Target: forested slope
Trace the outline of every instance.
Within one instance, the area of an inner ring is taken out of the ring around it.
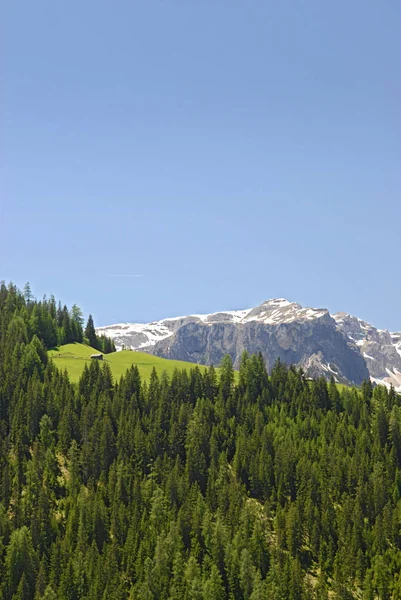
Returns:
[[[394,391],[364,383],[360,392],[353,389],[341,390],[322,379],[309,383],[301,372],[278,363],[268,377],[261,356],[243,356],[236,386],[230,359],[225,358],[218,382],[214,369],[177,371],[170,378],[153,373],[149,384],[141,383],[138,369],[133,366],[121,380],[113,382],[109,366],[94,361],[75,385],[47,359],[46,342],[40,328],[32,327],[30,301],[11,286],[0,287],[0,596],[5,600],[72,599],[159,599],[163,600],[276,599],[330,598],[401,599],[401,400]]]

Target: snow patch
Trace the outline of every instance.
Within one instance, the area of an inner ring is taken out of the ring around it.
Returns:
[[[267,300],[260,307],[229,311],[223,311],[207,314],[194,314],[186,316],[171,317],[149,323],[120,323],[95,329],[99,334],[103,333],[114,339],[116,347],[120,349],[124,346],[138,350],[153,346],[158,342],[172,336],[177,327],[179,321],[185,321],[189,319],[197,319],[206,325],[211,325],[219,323],[245,324],[249,322],[258,322],[267,325],[274,325],[293,322],[297,320],[310,320],[320,318],[327,314],[327,311],[322,309],[304,308],[300,305],[282,298]]]
[[[129,323],[122,323],[110,326],[96,328],[96,331],[99,335],[103,333],[114,339],[120,350],[123,345],[138,350],[145,347],[154,345],[159,341],[172,335],[173,331],[161,322],[155,322],[151,324]],[[137,337],[137,341],[136,345],[124,343],[124,339],[128,337]]]
[[[376,378],[375,378],[371,376],[370,379],[371,382],[376,384],[377,385],[383,385],[389,389],[390,389],[391,385],[391,384],[383,380]]]

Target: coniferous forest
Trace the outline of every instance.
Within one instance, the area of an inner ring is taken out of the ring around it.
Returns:
[[[112,341],[96,339],[92,318],[84,330],[81,310],[59,306],[54,299],[35,301],[27,285],[23,293],[3,283],[0,288],[0,597],[5,600],[160,600],[202,600],[401,599],[401,398],[394,391],[365,382],[360,390],[338,387],[333,381],[307,380],[302,371],[278,362],[268,376],[262,357],[243,355],[239,376],[235,377],[230,357],[225,357],[218,375],[212,366],[203,374],[196,366],[190,371],[178,371],[170,378],[154,370],[149,384],[141,382],[137,367],[132,367],[120,381],[113,381],[108,363],[92,362],[75,385],[48,360],[46,350],[64,342],[87,340],[100,349],[112,351]]]

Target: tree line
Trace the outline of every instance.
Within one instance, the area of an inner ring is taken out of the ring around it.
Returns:
[[[6,600],[137,600],[246,600],[401,599],[401,398],[394,390],[364,382],[361,389],[339,389],[333,380],[307,380],[302,370],[277,362],[269,375],[261,355],[243,355],[237,379],[230,358],[225,357],[218,372],[213,368],[176,371],[171,377],[153,371],[149,383],[141,381],[137,366],[131,367],[119,381],[114,381],[108,364],[92,361],[76,385],[47,358],[44,328],[32,325],[30,299],[11,285],[0,285],[0,596]],[[34,314],[43,315],[51,308],[44,300]]]
[[[75,303],[69,311],[68,306],[57,303],[53,295],[48,299],[45,297],[39,301],[34,298],[29,282],[25,284],[23,293],[19,292],[15,286],[11,284],[7,287],[5,283],[0,282],[1,294],[8,297],[9,307],[5,306],[5,310],[8,314],[12,309],[11,304],[15,303],[14,312],[16,317],[21,317],[26,323],[28,335],[32,338],[35,334],[43,343],[46,349],[54,348],[60,345],[77,342],[87,344],[104,353],[116,352],[114,341],[103,334],[99,336],[96,332],[92,315],[90,315],[84,328],[83,312]]]

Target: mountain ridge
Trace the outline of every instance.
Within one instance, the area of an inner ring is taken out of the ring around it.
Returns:
[[[272,298],[255,307],[247,309],[166,318],[148,323],[121,323],[97,328],[97,333],[104,333],[113,338],[118,349],[124,347],[147,352],[161,357],[206,364],[218,364],[224,354],[229,353],[237,367],[244,348],[250,352],[262,352],[269,369],[278,357],[288,364],[292,363],[303,367],[306,373],[311,376],[323,375],[327,378],[332,375],[341,383],[359,383],[368,376],[375,383],[392,385],[401,392],[401,333],[378,329],[363,320],[343,312],[331,314],[326,308],[311,308],[280,298]]]

